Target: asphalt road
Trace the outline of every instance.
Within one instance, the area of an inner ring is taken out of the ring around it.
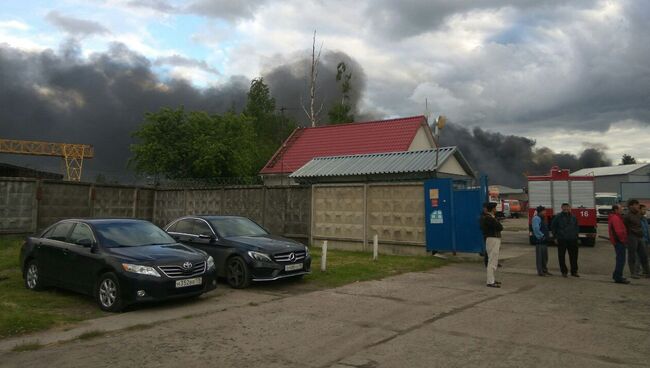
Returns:
[[[580,249],[580,278],[560,277],[555,248],[550,249],[550,270],[557,276],[540,278],[535,272],[533,248],[525,244],[526,233],[507,233],[503,250],[504,259],[497,276],[503,283],[503,289],[485,288],[485,270],[480,262],[458,263],[428,272],[406,274],[378,281],[358,283],[323,291],[286,292],[277,288],[254,288],[247,291],[225,291],[202,302],[178,306],[173,310],[178,318],[156,323],[150,328],[114,331],[93,339],[55,343],[31,352],[1,352],[1,367],[118,367],[135,366],[158,367],[420,367],[650,367],[650,279],[637,280],[631,285],[617,285],[610,280],[615,255],[610,245],[601,239],[596,247]],[[105,326],[118,324],[129,319],[139,323],[156,319],[158,309],[146,309],[110,317]]]

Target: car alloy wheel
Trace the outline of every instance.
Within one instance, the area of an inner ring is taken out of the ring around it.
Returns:
[[[110,312],[119,312],[122,308],[122,304],[119,284],[116,277],[113,273],[106,273],[100,277],[96,293],[96,298],[101,309]]]
[[[110,279],[104,279],[101,284],[99,294],[100,292],[100,301],[104,307],[109,308],[115,303],[117,289],[115,283]]]
[[[39,274],[38,267],[35,262],[31,262],[28,266],[25,279],[26,284],[27,288],[31,290],[35,290],[38,289],[39,285],[38,280],[39,282]]]
[[[230,286],[234,288],[244,288],[250,285],[250,273],[247,266],[243,260],[239,257],[233,257],[228,261],[227,270],[227,280]]]

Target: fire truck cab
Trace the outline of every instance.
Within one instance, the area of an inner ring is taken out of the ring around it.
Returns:
[[[588,246],[594,246],[597,235],[597,218],[593,176],[570,176],[570,170],[553,167],[548,176],[528,176],[529,207],[528,211],[530,244],[534,244],[534,238],[532,232],[532,219],[536,214],[536,208],[541,205],[545,207],[545,216],[550,227],[553,217],[560,212],[562,203],[567,203],[571,205],[571,212],[577,218],[580,230],[579,237],[581,245]]]

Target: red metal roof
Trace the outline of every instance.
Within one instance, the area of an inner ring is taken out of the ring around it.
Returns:
[[[262,174],[269,174],[292,173],[314,158],[319,157],[407,151],[421,125],[426,124],[425,117],[421,115],[411,117],[376,121],[364,122],[296,129],[260,172]]]

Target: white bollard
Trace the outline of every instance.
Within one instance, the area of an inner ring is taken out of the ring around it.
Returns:
[[[327,255],[327,241],[326,239],[323,243],[322,247],[321,266],[321,271],[324,272],[326,271]]]
[[[375,262],[378,258],[378,236],[379,235],[375,234],[373,240],[373,259]]]

